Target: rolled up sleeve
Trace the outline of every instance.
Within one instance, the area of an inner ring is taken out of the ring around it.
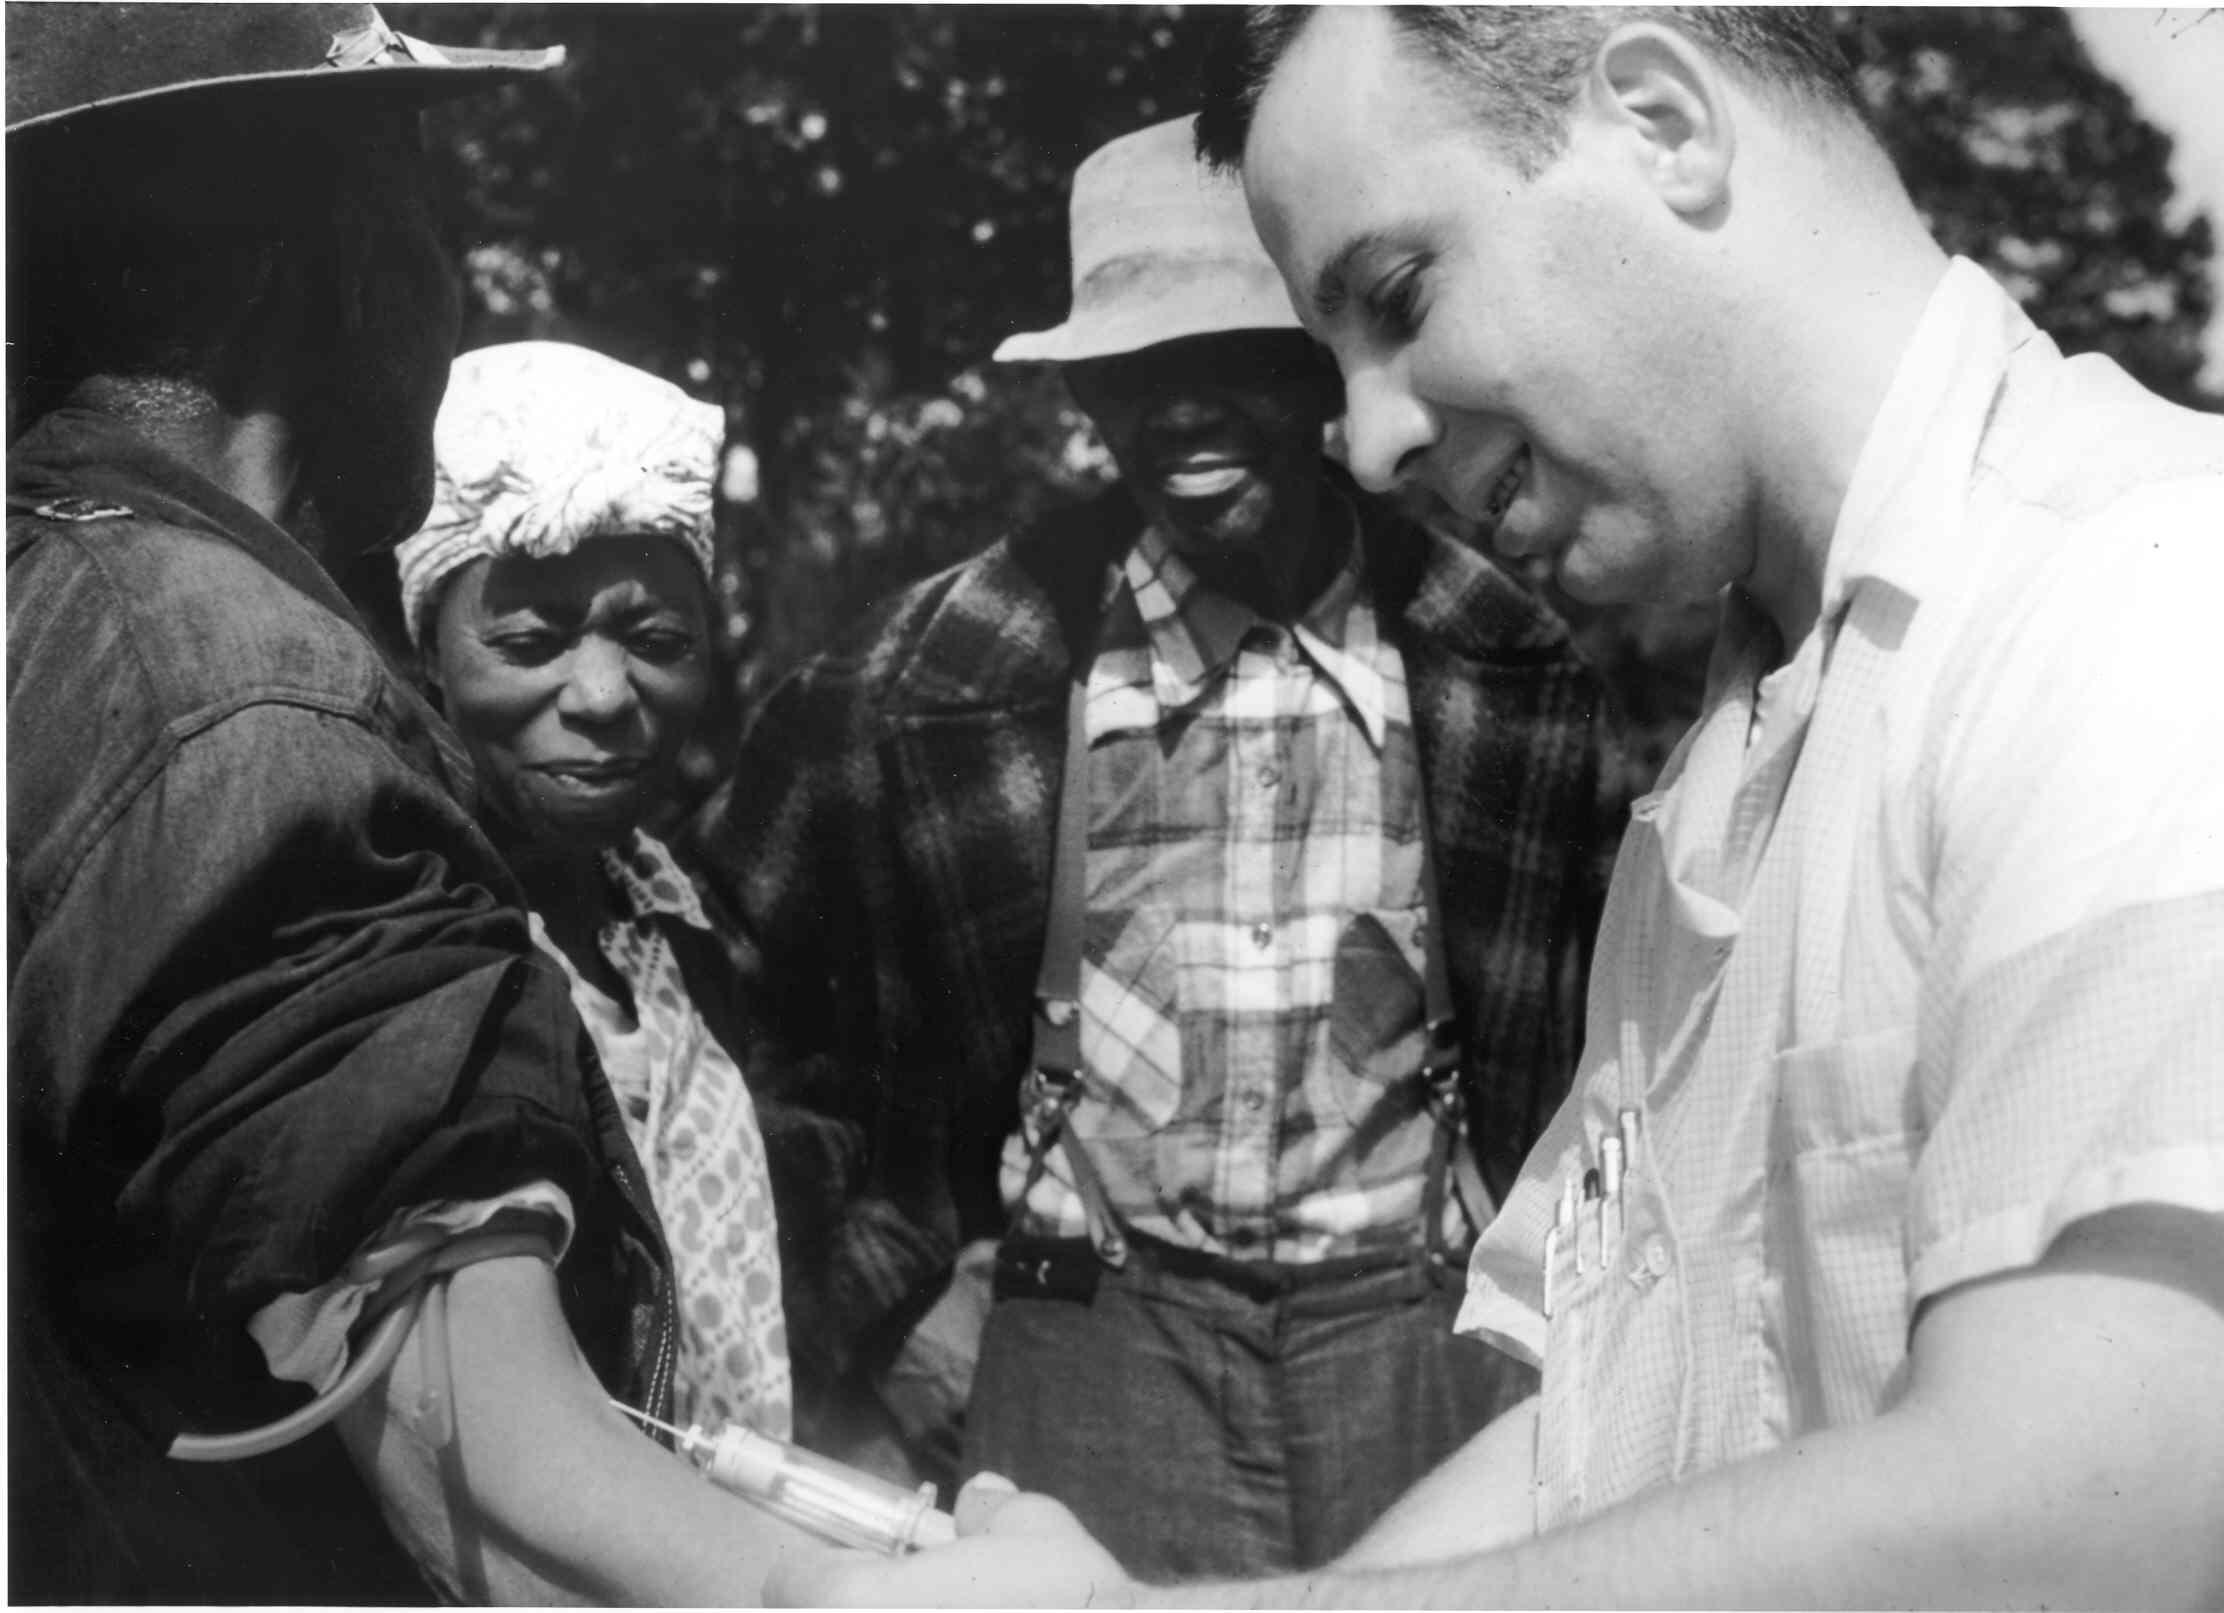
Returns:
[[[580,1198],[597,1167],[574,1018],[562,978],[534,954],[493,853],[458,806],[368,727],[346,716],[278,702],[248,705],[181,737],[46,891],[11,984],[11,1048],[30,1062],[51,1147],[122,1234],[117,1263],[151,1268],[176,1284],[196,1319],[241,1323],[279,1295],[322,1285],[399,1209],[434,1201],[490,1197],[535,1180]]]

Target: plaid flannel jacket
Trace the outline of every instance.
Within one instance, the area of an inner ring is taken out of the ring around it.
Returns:
[[[775,688],[753,720],[733,777],[698,822],[694,858],[744,928],[738,948],[751,1087],[839,1122],[856,1141],[845,1182],[783,1168],[782,1237],[794,1331],[833,1347],[821,1370],[840,1372],[877,1328],[887,1340],[928,1299],[960,1240],[998,1230],[997,1154],[1015,1124],[1046,912],[1072,642],[1092,633],[1110,573],[1142,528],[1137,507],[1117,488],[911,588]],[[1567,1088],[1581,1033],[1584,973],[1623,816],[1604,689],[1553,614],[1482,558],[1360,496],[1381,620],[1405,657],[1444,894],[1450,973],[1463,1029],[1471,1142],[1492,1189],[1502,1191]]]

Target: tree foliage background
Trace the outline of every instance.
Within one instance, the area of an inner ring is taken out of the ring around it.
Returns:
[[[1106,457],[1050,370],[986,363],[1003,335],[1056,323],[1066,304],[1066,182],[1087,152],[1118,134],[1189,110],[1212,7],[397,5],[385,8],[398,29],[444,40],[568,46],[571,65],[554,81],[457,103],[436,115],[436,144],[454,164],[457,248],[469,287],[466,346],[535,336],[582,342],[663,375],[726,408],[732,434],[722,506],[728,646],[742,703],[876,599],[985,545],[1050,502],[1073,498],[1110,474]],[[2062,13],[2053,9],[1840,9],[1834,14],[1880,131],[1942,242],[1988,267],[2068,349],[2108,351],[2157,391],[2206,408],[2224,408],[2197,388],[2211,230],[2166,224],[2168,143],[2087,60]],[[1561,601],[1632,718],[1634,782],[1646,784],[1696,706],[1712,613],[1702,608],[1583,611]]]

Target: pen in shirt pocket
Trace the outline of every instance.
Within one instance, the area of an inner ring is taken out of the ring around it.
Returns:
[[[1554,1311],[1554,1296],[1556,1257],[1562,1238],[1572,1227],[1576,1214],[1576,1181],[1572,1175],[1563,1178],[1562,1190],[1555,1212],[1554,1224],[1547,1230],[1542,1264],[1543,1314],[1549,1319]]]

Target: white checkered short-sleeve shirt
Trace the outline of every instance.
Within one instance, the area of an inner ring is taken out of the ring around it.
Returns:
[[[1604,914],[1578,1084],[1473,1257],[1462,1325],[1544,1366],[1538,1458],[1540,1529],[1585,1516],[1634,1493],[1881,1410],[1904,1367],[1915,1306],[1954,1285],[2035,1262],[2073,1221],[2136,1201],[2224,1215],[2224,684],[2215,671],[2213,614],[2224,593],[2224,422],[2161,404],[2100,358],[2066,361],[1979,269],[1957,259],[1934,296],[1865,447],[1832,541],[1817,630],[1778,668],[1773,628],[1733,594],[1702,715],[1627,833]],[[1584,1174],[1618,1151],[1619,1194],[1589,1201]]]

